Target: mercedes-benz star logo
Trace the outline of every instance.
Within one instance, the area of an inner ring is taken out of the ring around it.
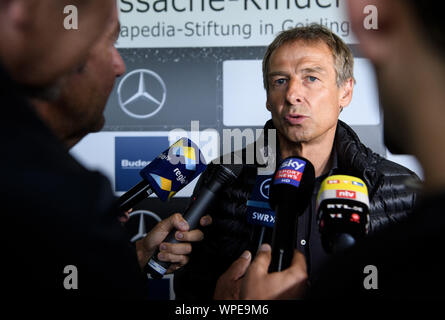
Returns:
[[[145,119],[153,116],[161,110],[166,100],[166,85],[160,76],[151,70],[143,69],[137,69],[125,75],[118,86],[117,92],[119,105],[124,112],[131,117],[139,119]],[[130,110],[132,106],[137,103],[140,105],[143,104],[143,111],[139,113],[136,113]],[[125,83],[130,83],[132,78],[136,78],[138,82],[137,89],[135,92],[135,85],[128,85]],[[154,92],[154,88],[159,87],[158,92]],[[122,93],[124,89],[125,94]]]
[[[129,216],[129,218],[140,216],[139,217],[137,232],[131,239],[131,242],[135,242],[143,238],[147,235],[146,224],[146,220],[145,222],[146,217],[156,220],[156,223],[161,221],[161,218],[156,214],[150,211],[142,210],[136,210],[138,211],[131,212]]]

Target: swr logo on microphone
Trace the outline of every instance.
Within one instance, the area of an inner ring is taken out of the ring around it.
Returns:
[[[341,190],[337,190],[336,194],[338,198],[342,198],[355,199],[356,197],[356,193],[355,191]]]

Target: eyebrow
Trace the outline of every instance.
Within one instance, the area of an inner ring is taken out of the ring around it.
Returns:
[[[302,69],[301,72],[302,73],[318,73],[325,74],[326,72],[327,71],[323,68],[318,66],[313,66],[315,67],[307,67]]]
[[[299,72],[305,74],[309,73],[313,73],[326,74],[326,70],[323,68],[319,66],[315,66],[313,67],[306,67],[300,70]],[[287,72],[281,71],[274,71],[268,73],[268,77],[279,76],[287,76],[288,74]]]
[[[270,72],[268,73],[268,77],[279,76],[286,76],[289,74],[283,71],[273,71],[275,72]]]

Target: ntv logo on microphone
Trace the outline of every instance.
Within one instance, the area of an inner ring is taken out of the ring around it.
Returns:
[[[356,193],[355,191],[341,190],[337,190],[336,193],[337,198],[341,198],[354,199],[356,198]]]

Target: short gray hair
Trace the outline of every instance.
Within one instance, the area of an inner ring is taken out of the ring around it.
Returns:
[[[318,24],[312,24],[305,27],[298,27],[283,31],[278,35],[268,47],[264,56],[262,65],[263,73],[263,79],[264,87],[268,93],[269,86],[268,78],[270,58],[273,52],[284,44],[291,41],[298,40],[302,40],[306,42],[314,42],[323,41],[331,49],[334,60],[334,68],[336,72],[336,82],[339,87],[349,79],[352,78],[355,82],[353,74],[353,68],[354,64],[353,55],[349,47],[335,34],[327,28]]]

